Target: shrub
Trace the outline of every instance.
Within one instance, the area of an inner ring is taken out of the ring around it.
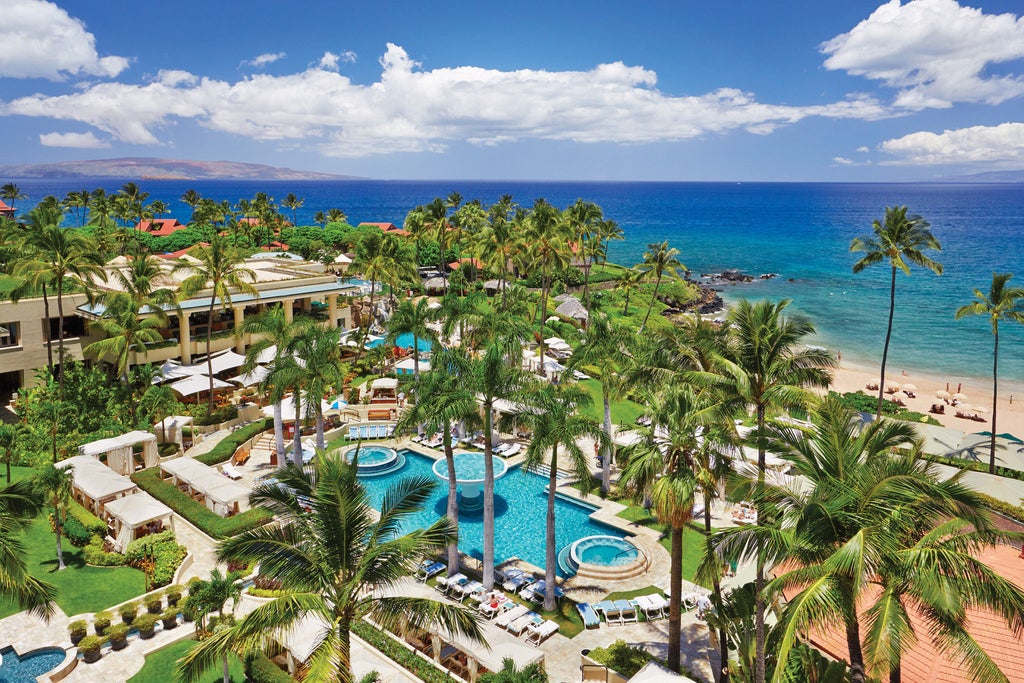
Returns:
[[[253,597],[260,598],[277,598],[284,595],[286,591],[280,590],[266,589],[262,589],[254,587],[250,587],[247,592]]]
[[[87,636],[80,641],[77,646],[79,651],[84,654],[98,653],[102,647],[106,642],[106,638],[98,636]]]
[[[75,519],[92,534],[102,536],[106,535],[107,531],[107,524],[76,501],[69,501],[68,510],[69,515]]]
[[[68,516],[64,521],[62,528],[62,534],[74,547],[84,547],[89,543],[94,535],[88,530],[74,517]]]
[[[280,591],[283,585],[280,580],[261,574],[254,578],[254,587],[261,590],[276,591]]]
[[[168,588],[166,592],[167,594],[167,601],[169,606],[175,606],[180,600],[182,596],[182,586],[178,585],[173,585]]]
[[[285,672],[280,669],[262,652],[255,652],[246,656],[244,660],[244,672],[247,680],[253,683],[293,683],[293,679]]]
[[[70,623],[68,627],[70,639],[73,645],[77,645],[88,633],[87,623],[83,620],[77,620]]]
[[[207,403],[203,402],[192,404],[189,409],[189,412],[197,426],[205,426],[216,425],[237,418],[237,406],[229,405],[208,412],[207,407]]]
[[[176,543],[173,531],[169,530],[163,532],[147,536],[129,543],[125,554],[130,565],[141,568],[142,563],[149,557],[153,563],[152,581],[155,587],[167,585],[173,580],[175,572],[187,553],[187,548]]]
[[[133,625],[139,629],[141,637],[146,638],[151,637],[154,628],[158,620],[158,615],[147,613],[139,616],[135,621]]]
[[[272,418],[265,418],[241,428],[223,439],[207,453],[197,456],[195,460],[211,466],[224,462],[232,456],[240,445],[264,431],[272,427]]]
[[[162,596],[159,594],[148,595],[144,600],[144,604],[149,614],[160,614],[163,609]]]
[[[99,611],[94,616],[94,628],[97,636],[102,636],[111,623],[112,617],[110,613],[106,611]]]
[[[590,658],[606,666],[627,678],[631,678],[645,665],[655,658],[643,649],[630,646],[625,641],[621,639],[606,647],[593,649],[589,654]]]
[[[118,608],[118,612],[124,624],[130,625],[136,617],[138,613],[138,604],[133,602],[125,604]]]
[[[177,625],[178,609],[169,606],[160,616],[163,626],[165,630],[174,629]]]
[[[104,551],[104,540],[98,536],[92,536],[89,542],[85,547],[83,551],[84,558],[87,564],[97,566],[121,566],[127,564],[127,558],[120,553],[108,552]]]
[[[108,636],[114,650],[123,648],[126,643],[129,630],[128,625],[123,623],[111,626],[108,632]]]
[[[412,673],[418,678],[426,683],[451,683],[451,678],[427,661],[422,659],[413,652],[379,629],[364,621],[353,622],[351,631],[370,644],[384,655]]]

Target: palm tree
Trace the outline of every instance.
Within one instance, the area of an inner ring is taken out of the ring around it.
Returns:
[[[401,432],[424,424],[427,433],[440,432],[442,436],[442,446],[447,465],[448,477],[447,516],[451,522],[453,531],[447,554],[447,570],[449,576],[457,572],[459,566],[457,481],[451,432],[453,426],[473,418],[478,408],[475,396],[455,369],[467,367],[468,360],[461,348],[440,349],[434,353],[432,369],[412,389],[412,405],[403,415],[397,427]]]
[[[327,222],[327,215],[322,211],[317,211],[314,215],[313,220],[320,225],[321,229],[323,230]]]
[[[530,663],[518,670],[515,660],[509,656],[502,660],[502,667],[500,671],[484,674],[478,679],[480,683],[548,683],[549,678],[542,664],[538,662]]]
[[[579,199],[564,211],[569,230],[573,236],[575,252],[578,256],[583,267],[584,275],[584,288],[583,303],[588,312],[590,304],[589,287],[590,271],[603,246],[598,230],[603,218],[603,213],[600,207],[596,204]]]
[[[293,373],[296,389],[295,393],[296,423],[293,454],[297,466],[301,466],[301,453],[300,432],[301,418],[300,403],[303,387],[306,401],[306,413],[315,419],[317,449],[325,449],[323,405],[322,400],[324,396],[336,394],[342,387],[347,373],[341,362],[339,330],[312,325],[294,335],[287,345],[286,350],[292,358],[301,359],[302,363],[296,362]]]
[[[0,189],[0,199],[4,200],[12,209],[15,209],[15,203],[28,198],[28,195],[21,191],[21,190],[15,183],[5,183]]]
[[[546,353],[543,330],[546,323],[548,298],[554,273],[565,269],[569,264],[571,255],[569,247],[569,242],[572,236],[568,226],[560,211],[543,199],[537,199],[529,215],[526,234],[528,258],[532,267],[537,268],[541,272],[540,345],[541,357]],[[547,374],[542,368],[542,374]]]
[[[185,681],[197,681],[201,673],[229,651],[264,649],[301,621],[312,629],[313,645],[305,680],[352,682],[350,636],[352,625],[367,616],[384,628],[395,629],[404,624],[414,628],[427,628],[435,624],[448,631],[482,642],[477,613],[465,607],[392,592],[395,587],[413,573],[421,559],[442,550],[452,534],[451,522],[444,517],[427,528],[399,536],[396,532],[425,504],[435,483],[430,478],[412,477],[395,484],[385,493],[379,514],[371,508],[367,494],[357,477],[357,467],[336,455],[322,455],[309,468],[283,468],[274,482],[261,484],[253,492],[252,503],[273,512],[279,523],[247,531],[220,543],[219,558],[260,563],[261,572],[280,581],[284,595],[254,609],[233,627],[215,634],[191,650],[179,664],[179,673]]]
[[[3,453],[6,470],[6,484],[11,485],[11,461],[14,450],[18,444],[20,433],[18,425],[4,423],[0,425],[0,449]]]
[[[198,191],[189,187],[183,194],[181,198],[181,201],[191,208],[191,212],[189,224],[191,224],[195,222],[196,208],[200,205],[202,198]]]
[[[124,198],[125,216],[128,219],[135,219],[136,223],[136,229],[139,229],[143,216],[144,210],[143,206],[149,196],[149,192],[143,192],[139,186],[133,182],[128,182],[118,191],[118,195]]]
[[[941,242],[931,233],[929,223],[917,215],[907,216],[908,207],[886,207],[884,224],[876,219],[872,223],[873,234],[852,239],[850,252],[864,252],[864,256],[853,265],[853,273],[859,273],[869,266],[888,261],[891,268],[890,303],[886,336],[883,348],[876,419],[880,419],[885,388],[885,372],[894,316],[897,269],[910,276],[910,265],[919,265],[941,276],[944,266],[924,254],[925,250],[941,250]]]
[[[288,193],[282,201],[281,204],[284,208],[289,208],[292,212],[293,218],[292,225],[297,226],[297,209],[301,208],[304,203],[304,199],[298,197],[292,193]]]
[[[327,213],[327,221],[330,223],[343,223],[347,220],[347,216],[341,209],[335,208],[330,208]]]
[[[223,309],[227,309],[231,304],[231,291],[259,296],[257,290],[251,283],[255,281],[256,275],[251,269],[244,267],[244,256],[228,244],[227,239],[214,234],[208,247],[198,246],[190,252],[197,261],[179,262],[174,267],[174,272],[185,272],[187,276],[180,286],[181,298],[186,299],[209,287],[210,293],[206,342],[206,350],[209,379],[208,411],[212,412],[214,399],[211,345],[214,309],[218,298]]]
[[[128,370],[130,354],[146,354],[148,344],[157,343],[163,340],[160,330],[163,326],[156,317],[141,317],[138,311],[124,299],[118,299],[114,305],[108,306],[101,317],[93,323],[94,327],[104,334],[104,338],[91,343],[83,349],[83,354],[99,359],[113,357],[115,369],[127,388],[129,384]]]
[[[38,497],[31,480],[23,480],[0,488],[0,595],[15,599],[20,608],[47,619],[55,612],[56,587],[31,576],[25,560],[26,550],[23,533],[40,509]]]
[[[43,466],[36,475],[35,483],[39,491],[53,510],[53,524],[56,540],[56,554],[58,562],[58,571],[66,569],[63,555],[62,542],[62,527],[68,511],[73,483],[73,474],[70,468],[66,469],[58,468],[53,462]]]
[[[619,277],[615,285],[615,289],[625,293],[624,297],[623,316],[629,316],[629,303],[630,295],[639,289],[646,274],[644,271],[634,268],[626,271]]]
[[[655,288],[645,316],[638,333],[643,333],[656,300],[662,279],[666,276],[672,279],[678,279],[680,270],[687,270],[677,257],[680,252],[676,249],[668,247],[668,241],[648,244],[648,250],[644,255],[644,262],[637,267],[649,277],[653,276],[655,280]]]
[[[611,401],[619,396],[624,388],[622,373],[629,361],[628,351],[633,341],[632,334],[624,327],[615,326],[605,313],[597,313],[590,318],[586,340],[578,346],[566,366],[571,370],[586,370],[597,374],[601,388],[604,418],[605,446],[602,452],[602,492],[607,493],[611,485],[611,467],[613,438],[611,416]]]
[[[225,575],[216,567],[211,572],[208,580],[200,580],[190,584],[189,594],[185,605],[195,613],[196,632],[197,638],[206,630],[207,619],[212,612],[216,611],[220,617],[224,617],[224,607],[228,600],[233,600],[233,613],[237,607],[242,589],[241,584],[235,580],[233,575]],[[229,652],[224,652],[222,656],[222,683],[230,683],[229,662]],[[214,630],[226,630],[215,627]]]
[[[557,385],[544,382],[535,382],[525,387],[519,394],[523,402],[535,409],[522,411],[514,420],[530,427],[532,434],[526,453],[526,468],[534,468],[544,463],[546,455],[550,452],[546,523],[545,582],[544,611],[556,610],[556,589],[557,551],[555,528],[555,503],[558,493],[558,471],[561,466],[582,483],[584,494],[589,490],[591,481],[588,458],[579,445],[579,440],[587,436],[600,443],[605,440],[597,421],[580,413],[593,403],[590,394],[576,383],[568,382]],[[567,460],[559,464],[559,447]]]
[[[1009,280],[1013,278],[1013,273],[994,273],[988,296],[978,289],[974,291],[975,301],[957,309],[955,316],[957,320],[967,316],[981,315],[988,316],[991,324],[994,341],[993,366],[993,392],[989,474],[995,474],[998,395],[999,322],[1003,320],[1024,323],[1024,288],[1007,287]]]
[[[419,343],[420,339],[430,342],[435,349],[439,343],[438,335],[428,324],[437,317],[435,309],[431,309],[429,300],[424,296],[414,302],[410,300],[405,300],[398,306],[386,325],[388,331],[387,344],[394,345],[399,335],[404,334],[411,334],[413,338],[413,345],[414,377],[417,382],[420,378],[419,363]]]
[[[729,403],[738,408],[750,406],[755,410],[757,428],[752,437],[758,452],[757,472],[759,482],[764,483],[766,446],[762,436],[770,411],[805,408],[816,399],[808,387],[827,387],[831,379],[827,369],[837,366],[836,359],[823,349],[803,346],[805,339],[814,332],[814,325],[808,320],[783,314],[790,301],[752,303],[742,299],[728,314],[728,349],[715,359],[716,371],[693,372],[693,381],[717,388]],[[765,674],[765,640],[764,613],[765,555],[759,551],[755,578],[756,598],[756,637],[755,683],[763,683]],[[758,526],[767,525],[767,510],[758,505]]]
[[[668,525],[670,536],[670,570],[669,647],[667,665],[672,671],[679,672],[680,657],[683,531],[691,519],[697,485],[693,462],[694,454],[701,447],[699,427],[708,420],[707,409],[688,385],[667,387],[661,392],[644,391],[644,403],[650,407],[652,422],[650,426],[640,428],[640,441],[624,450],[625,463],[622,468],[620,483],[638,499],[645,497],[649,499],[659,521]]]

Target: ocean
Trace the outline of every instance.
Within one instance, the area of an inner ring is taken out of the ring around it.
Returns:
[[[915,267],[910,277],[898,274],[896,311],[889,367],[947,375],[953,380],[991,376],[992,340],[990,322],[980,317],[954,321],[955,308],[970,302],[977,287],[987,294],[993,272],[1019,271],[1014,283],[1024,285],[1024,186],[1008,184],[677,183],[469,181],[152,181],[133,179],[154,199],[164,200],[184,223],[191,211],[179,198],[190,187],[206,197],[234,202],[263,190],[279,200],[290,191],[305,200],[298,214],[299,224],[311,224],[314,212],[339,207],[353,224],[363,221],[389,221],[401,225],[409,209],[457,190],[465,200],[477,198],[489,205],[508,193],[521,205],[528,206],[539,196],[562,208],[580,198],[597,203],[625,232],[626,240],[611,245],[609,260],[629,265],[641,260],[647,244],[666,240],[681,252],[680,260],[696,274],[736,268],[751,274],[778,273],[775,279],[721,288],[725,300],[790,297],[793,310],[813,318],[819,332],[814,342],[842,353],[844,360],[877,365],[885,335],[889,288],[889,268],[880,264],[854,276],[851,268],[858,256],[848,251],[852,238],[870,233],[872,220],[884,218],[885,206],[906,205],[929,221],[944,250],[933,256],[945,266],[942,277]],[[1000,327],[1000,378],[1010,382],[1024,382],[1024,325],[1005,323]],[[63,197],[67,192],[101,186],[114,193],[126,180],[27,180],[16,181],[29,196],[18,208],[32,205],[48,193]]]

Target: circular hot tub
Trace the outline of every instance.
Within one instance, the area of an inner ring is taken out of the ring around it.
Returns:
[[[405,461],[404,456],[392,448],[376,445],[365,445],[353,448],[345,452],[345,457],[348,462],[352,462],[358,451],[358,470],[360,475],[375,476],[387,474],[401,468]]]
[[[645,572],[649,565],[647,555],[633,542],[616,536],[604,535],[596,535],[582,538],[563,549],[558,558],[563,572],[588,577],[614,580],[627,578],[639,575]]]

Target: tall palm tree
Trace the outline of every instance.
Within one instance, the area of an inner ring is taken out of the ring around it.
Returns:
[[[186,299],[206,289],[210,289],[210,298],[206,342],[206,350],[209,380],[208,410],[212,412],[214,402],[211,345],[214,309],[219,298],[222,309],[230,308],[232,291],[246,294],[259,295],[252,283],[256,280],[255,272],[244,266],[244,255],[230,246],[225,236],[213,235],[209,246],[197,246],[190,253],[197,261],[181,261],[174,266],[174,272],[183,272],[187,275],[180,285],[181,298]]]
[[[327,222],[327,215],[322,211],[316,211],[314,215],[313,220],[320,225],[321,229],[324,229]]]
[[[53,463],[49,463],[41,467],[35,477],[35,483],[38,490],[44,497],[48,505],[53,511],[53,524],[56,541],[56,555],[58,562],[58,572],[66,569],[63,555],[62,540],[62,530],[64,521],[67,515],[71,498],[73,479],[72,469],[60,469]]]
[[[638,266],[639,270],[647,274],[647,278],[655,278],[655,288],[645,316],[638,333],[643,333],[657,297],[662,280],[666,275],[671,279],[678,279],[680,270],[688,270],[677,258],[680,252],[674,248],[669,248],[668,241],[648,244],[648,251],[644,253],[643,263]]]
[[[445,455],[448,477],[447,517],[451,521],[453,532],[447,553],[447,569],[449,577],[457,572],[459,565],[457,480],[451,431],[453,426],[473,418],[478,408],[475,396],[455,369],[466,367],[468,362],[464,352],[458,348],[437,350],[433,356],[434,362],[431,370],[412,389],[412,406],[402,415],[397,428],[402,431],[424,425],[428,433],[440,432],[442,436],[442,448]]]
[[[1009,287],[1008,283],[1013,277],[1013,273],[994,273],[988,295],[979,290],[974,290],[975,301],[957,309],[955,316],[957,320],[968,316],[983,315],[989,318],[994,339],[993,366],[993,391],[989,474],[995,474],[998,395],[998,375],[999,325],[1000,321],[1013,321],[1024,324],[1024,288]]]
[[[624,272],[618,279],[615,286],[615,289],[624,293],[623,311],[622,316],[629,316],[629,305],[630,295],[639,289],[646,274],[645,272],[636,268],[632,268]]]
[[[341,209],[335,208],[330,208],[327,213],[327,219],[329,223],[342,223],[346,222],[348,217]]]
[[[588,458],[579,445],[580,439],[589,437],[600,443],[605,439],[597,421],[580,413],[593,403],[590,394],[576,383],[567,382],[557,385],[545,382],[533,382],[518,393],[521,400],[533,409],[524,410],[514,418],[517,422],[528,425],[533,433],[526,451],[526,466],[530,469],[542,464],[550,452],[546,523],[545,560],[545,590],[544,609],[551,612],[557,608],[555,595],[558,546],[556,542],[555,523],[555,503],[558,493],[558,468],[567,470],[582,483],[584,492],[588,490],[591,482]],[[559,461],[560,449],[563,460]]]
[[[667,664],[672,671],[680,672],[680,656],[683,534],[685,527],[691,520],[697,483],[693,462],[694,453],[700,449],[699,428],[707,419],[706,408],[689,386],[666,387],[662,392],[644,391],[644,401],[651,409],[652,424],[640,429],[640,441],[624,450],[625,463],[620,476],[620,484],[637,498],[645,497],[649,499],[659,521],[668,525],[670,537],[670,567],[669,648]]]
[[[599,226],[603,218],[603,212],[597,204],[578,199],[575,203],[566,209],[564,213],[569,229],[573,236],[574,249],[583,267],[584,275],[584,289],[583,302],[589,313],[590,300],[589,291],[590,270],[603,246],[599,233]]]
[[[296,361],[296,389],[295,393],[296,423],[294,449],[294,456],[298,459],[296,464],[301,466],[300,426],[301,421],[300,400],[304,389],[306,413],[315,419],[316,445],[319,450],[325,448],[323,404],[323,397],[336,394],[342,388],[347,372],[341,362],[339,330],[334,328],[326,328],[314,325],[293,336],[286,346],[287,350]]]
[[[39,498],[32,481],[26,479],[0,488],[0,595],[16,600],[19,607],[41,617],[48,618],[55,612],[56,587],[31,576],[25,560],[26,550],[23,533],[40,509]]]
[[[803,346],[807,337],[814,333],[814,325],[808,320],[784,315],[790,300],[776,302],[764,301],[752,303],[742,299],[728,314],[728,346],[724,353],[715,359],[716,371],[693,372],[694,381],[716,388],[735,408],[753,406],[756,418],[756,429],[752,436],[758,455],[757,471],[759,483],[764,483],[766,447],[763,435],[767,419],[775,410],[805,408],[815,401],[815,395],[807,389],[827,387],[831,379],[827,370],[837,365],[835,358],[820,348]],[[763,683],[765,675],[765,631],[764,616],[765,554],[759,551],[755,579],[756,596],[755,633],[757,648],[755,663],[755,683]],[[768,510],[758,505],[758,526],[766,526]]]
[[[436,318],[436,309],[431,308],[429,300],[424,296],[415,301],[405,300],[398,306],[386,325],[388,330],[387,343],[393,346],[400,334],[411,334],[413,338],[413,345],[414,377],[417,382],[420,378],[419,357],[419,341],[422,339],[431,343],[433,348],[437,348],[439,341],[437,334],[428,324]]]
[[[572,236],[567,223],[559,210],[543,199],[537,199],[529,215],[526,227],[527,257],[532,267],[537,268],[541,274],[540,341],[540,352],[542,357],[546,352],[543,330],[546,323],[548,299],[554,274],[566,268],[570,264],[571,252],[568,244]]]
[[[144,213],[144,205],[150,194],[150,193],[142,191],[140,187],[134,182],[128,182],[118,191],[118,195],[124,199],[125,215],[126,219],[134,219],[136,223],[136,229],[139,229]]]
[[[408,478],[392,486],[383,498],[379,514],[371,508],[367,494],[357,477],[357,467],[336,455],[322,455],[308,468],[286,468],[277,473],[277,481],[256,487],[251,502],[272,511],[279,523],[251,530],[221,542],[219,552],[220,559],[258,562],[262,573],[281,581],[283,595],[255,609],[235,625],[200,643],[183,658],[177,671],[185,681],[195,681],[227,651],[263,649],[301,621],[312,625],[314,646],[308,662],[306,681],[352,681],[350,639],[352,625],[367,615],[384,628],[397,629],[402,623],[414,628],[437,627],[481,642],[483,638],[477,614],[464,606],[393,593],[393,589],[414,572],[420,560],[443,549],[452,534],[451,522],[444,517],[427,528],[401,535],[397,533],[420,510],[436,483],[425,477]]]
[[[850,246],[850,252],[864,252],[864,256],[853,265],[853,273],[859,273],[869,266],[885,262],[891,267],[890,302],[887,329],[881,362],[879,392],[875,419],[880,419],[885,388],[885,373],[894,315],[897,271],[910,275],[910,265],[919,265],[941,276],[944,266],[924,254],[926,250],[941,251],[941,244],[930,230],[930,224],[918,215],[907,216],[908,207],[886,207],[884,222],[873,220],[871,235],[854,238]]]
[[[633,338],[628,329],[614,325],[607,315],[596,312],[590,319],[586,341],[578,346],[566,365],[570,370],[585,371],[596,373],[601,387],[604,421],[605,445],[602,454],[602,492],[607,493],[610,489],[613,439],[611,415],[611,401],[619,396],[625,387],[623,380],[623,372],[630,360],[629,351],[633,342]]]
[[[477,233],[472,243],[471,254],[483,263],[487,269],[498,274],[501,281],[501,290],[504,294],[509,276],[509,268],[522,244],[519,233],[514,229],[517,227],[509,217],[514,208],[512,195],[504,195],[498,202],[489,208],[487,224]]]
[[[83,349],[83,353],[99,360],[112,357],[115,370],[126,386],[129,386],[128,366],[131,353],[146,354],[147,344],[159,342],[163,340],[160,330],[163,326],[156,317],[141,317],[135,308],[122,298],[106,308],[102,316],[92,325],[104,334],[104,338],[91,343]]]
[[[13,209],[15,209],[15,203],[28,198],[28,195],[23,192],[20,187],[13,183],[5,183],[0,189],[0,198]]]
[[[288,193],[281,202],[282,207],[290,209],[293,217],[292,223],[293,227],[297,225],[297,210],[304,205],[304,199],[298,197],[292,193]]]
[[[191,208],[191,214],[188,223],[191,224],[195,221],[196,209],[200,205],[202,198],[199,192],[192,188],[189,188],[182,194],[181,201]]]

